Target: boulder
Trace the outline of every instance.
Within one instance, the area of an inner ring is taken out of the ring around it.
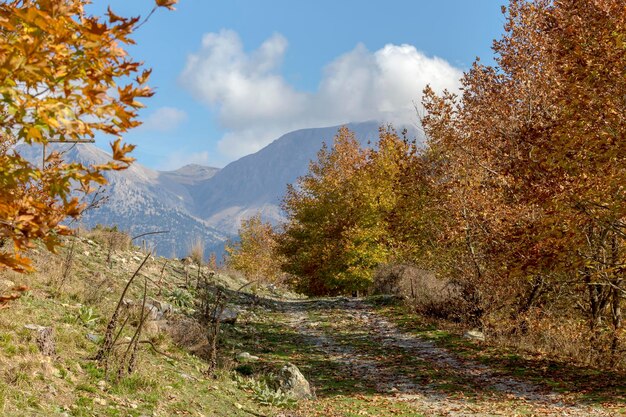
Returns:
[[[279,371],[277,377],[278,389],[295,400],[308,399],[314,398],[309,382],[307,380],[296,366],[290,363],[288,363]]]
[[[251,362],[258,361],[260,358],[257,356],[251,355],[250,353],[246,352],[242,352],[238,354],[236,358],[238,362]]]
[[[151,305],[154,306],[161,316],[159,319],[165,317],[174,312],[174,308],[173,305],[162,301],[156,300],[151,300],[146,303]]]
[[[475,329],[467,331],[464,335],[464,338],[472,340],[485,341],[485,337],[484,333],[476,329]]]
[[[145,305],[146,319],[148,321],[160,321],[169,315],[174,312],[174,307],[170,304],[161,301],[153,300],[147,300]],[[138,318],[141,314],[142,301],[139,300],[123,299],[123,306],[133,313]]]
[[[225,307],[219,315],[219,322],[227,324],[235,324],[238,318],[239,312],[233,308]],[[217,321],[217,313],[213,313],[211,319],[213,322]]]

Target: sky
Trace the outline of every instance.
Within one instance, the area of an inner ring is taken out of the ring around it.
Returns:
[[[297,129],[338,125],[343,123],[376,120],[400,124],[416,124],[421,92],[428,83],[437,91],[457,89],[459,79],[478,56],[483,63],[493,63],[492,41],[500,36],[505,21],[500,9],[505,0],[333,0],[231,0],[214,2],[206,0],[180,0],[175,12],[160,8],[135,34],[136,45],[128,48],[131,56],[153,69],[150,84],[157,94],[143,103],[147,106],[139,112],[143,125],[124,135],[126,141],[137,145],[134,155],[140,163],[155,169],[170,170],[191,163],[220,167],[260,149],[287,132]],[[89,12],[101,15],[109,5],[115,13],[126,16],[147,15],[154,4],[152,0],[95,0]],[[97,137],[97,144],[106,149],[111,137]]]

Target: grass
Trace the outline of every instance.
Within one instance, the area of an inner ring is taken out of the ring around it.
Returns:
[[[91,359],[99,347],[86,336],[102,335],[123,286],[145,255],[134,248],[116,250],[111,258],[112,268],[108,266],[106,245],[82,236],[76,243],[74,261],[69,275],[59,290],[61,266],[65,257],[63,248],[59,255],[51,255],[39,247],[33,254],[38,273],[26,275],[4,272],[0,273],[0,280],[7,280],[32,288],[24,296],[0,312],[0,415],[8,417],[37,416],[173,416],[184,412],[190,415],[221,416],[249,416],[250,410],[261,415],[273,415],[274,407],[260,405],[250,393],[238,388],[228,370],[218,372],[217,377],[208,379],[202,374],[207,365],[200,359],[175,346],[167,336],[152,338],[158,349],[175,358],[171,359],[157,353],[146,344],[140,346],[137,372],[118,381],[107,380],[103,369]],[[176,290],[185,281],[185,266],[179,261],[169,260],[164,272],[163,288],[158,288],[157,283],[165,260],[161,258],[150,259],[141,274],[149,279],[148,297],[164,299],[164,295]],[[35,342],[36,332],[25,328],[28,323],[53,327],[57,357],[49,358],[41,355]],[[127,297],[137,300],[141,297],[143,279],[139,279]],[[230,288],[241,284],[219,274],[215,281]]]

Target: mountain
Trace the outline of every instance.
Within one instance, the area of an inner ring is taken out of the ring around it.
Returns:
[[[307,173],[310,161],[314,160],[323,143],[331,143],[340,126],[304,129],[287,133],[256,153],[244,157],[230,164],[215,174],[213,178],[200,184],[197,188],[197,201],[194,212],[199,217],[206,219],[211,226],[226,233],[235,234],[242,220],[259,212],[265,220],[277,223],[282,217],[279,205],[288,184],[293,183],[298,177]],[[363,123],[352,123],[348,126],[365,147],[378,139],[378,122],[365,122]]]
[[[187,166],[175,171],[161,172],[150,169],[135,162],[127,170],[104,173],[109,182],[104,189],[105,202],[98,207],[86,211],[81,220],[81,226],[92,227],[98,224],[118,227],[134,236],[149,232],[167,231],[167,233],[152,235],[139,239],[134,243],[155,247],[158,254],[168,256],[185,256],[194,240],[203,239],[208,252],[221,248],[228,236],[214,229],[205,221],[192,215],[188,207],[195,203],[189,188],[200,182],[210,179],[219,169],[193,165]],[[62,144],[47,147],[49,152],[53,150],[64,152],[64,158],[69,161],[76,161],[85,164],[103,164],[110,160],[109,154],[91,144],[68,145]],[[34,163],[41,163],[41,147],[21,145],[16,149],[22,156]]]
[[[331,143],[340,126],[304,129],[287,133],[259,151],[231,163],[221,169],[192,164],[173,171],[156,171],[136,163],[126,170],[106,173],[109,183],[106,187],[107,202],[99,207],[86,212],[82,220],[85,226],[93,227],[97,224],[117,226],[134,236],[145,233],[165,230],[169,233],[145,236],[146,245],[156,245],[157,254],[168,256],[186,256],[193,240],[200,239],[204,241],[207,253],[214,251],[220,256],[225,241],[236,234],[242,220],[258,213],[266,220],[275,224],[280,222],[282,218],[280,203],[288,184],[295,182],[297,178],[307,173],[310,161],[314,160],[323,143]],[[49,148],[65,152],[64,159],[89,164],[102,164],[110,160],[110,155],[91,144],[67,145],[49,146]],[[377,142],[379,122],[363,122],[348,125],[365,148]],[[17,151],[33,163],[41,163],[41,148],[23,145]]]

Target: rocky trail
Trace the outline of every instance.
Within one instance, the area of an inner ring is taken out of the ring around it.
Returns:
[[[425,338],[405,332],[378,312],[365,299],[345,298],[285,302],[280,307],[283,323],[299,335],[303,344],[299,349],[308,349],[311,362],[315,356],[317,363],[310,368],[321,404],[306,410],[304,415],[366,415],[445,416],[459,417],[464,416],[610,416],[623,414],[590,404],[581,404],[571,397],[494,369],[488,366],[460,356]],[[333,397],[338,396],[343,399],[351,397],[361,398],[368,394],[379,407],[372,409],[355,407],[349,411],[334,411]],[[336,384],[344,384],[335,392],[324,388]],[[380,404],[388,408],[390,414],[381,414]]]

